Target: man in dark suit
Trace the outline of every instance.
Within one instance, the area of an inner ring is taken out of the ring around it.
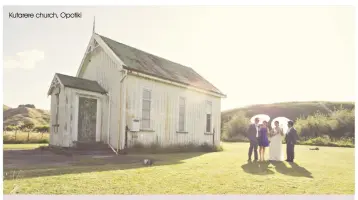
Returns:
[[[250,145],[248,155],[248,159],[249,163],[251,160],[253,150],[254,152],[254,158],[256,162],[258,159],[258,151],[257,153],[258,145],[258,128],[259,118],[255,118],[255,123],[251,124],[250,125],[247,132],[247,138],[249,139],[250,143]]]
[[[288,130],[285,138],[286,144],[286,149],[287,157],[286,161],[289,162],[293,162],[294,160],[294,151],[295,143],[296,145],[298,138],[299,140],[298,135],[296,130],[293,126],[293,121],[289,121],[288,124]]]

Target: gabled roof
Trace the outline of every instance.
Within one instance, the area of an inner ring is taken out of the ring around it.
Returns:
[[[74,77],[62,74],[56,73],[55,76],[58,77],[59,81],[66,87],[83,90],[93,92],[104,94],[108,93],[98,84],[98,82],[86,79],[78,78],[79,77]]]
[[[221,91],[214,86],[193,70],[193,69],[157,56],[151,54],[118,42],[106,37],[97,34],[109,47],[125,64],[124,69],[130,70],[149,75],[160,78],[179,83],[192,86],[201,89],[212,92],[217,94],[224,95]]]

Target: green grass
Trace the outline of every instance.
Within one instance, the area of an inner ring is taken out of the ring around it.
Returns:
[[[3,147],[4,150],[22,150],[35,149],[41,146],[47,146],[47,144],[4,144]]]
[[[21,194],[354,194],[354,148],[322,147],[317,151],[310,151],[308,146],[296,146],[297,164],[292,166],[285,162],[273,165],[257,164],[246,164],[248,143],[223,143],[224,151],[204,154],[196,153],[165,154],[149,155],[148,156],[162,161],[154,163],[154,167],[144,167],[140,164],[76,166],[41,169],[33,166],[31,170],[22,172],[28,175],[43,175],[35,178],[19,178],[4,181],[4,193],[8,194],[16,186]],[[4,168],[8,172],[12,170]]]
[[[9,110],[11,108],[9,106],[5,105],[3,105],[3,111]]]

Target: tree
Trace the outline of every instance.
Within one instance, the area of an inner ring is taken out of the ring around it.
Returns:
[[[34,128],[34,124],[31,122],[28,122],[24,123],[21,127],[21,131],[22,129],[25,133],[26,131],[28,132],[28,136],[27,141],[29,141],[30,137],[30,133],[33,129]]]
[[[19,127],[19,126],[14,125],[12,126],[11,126],[13,131],[15,131],[14,138],[15,142],[17,138],[17,133],[20,128]]]
[[[26,107],[29,108],[37,108],[32,104],[24,104],[26,105],[21,104],[17,107],[20,108]]]
[[[6,134],[7,128],[3,123],[3,133]]]
[[[250,119],[246,117],[245,113],[243,112],[239,112],[227,122],[224,126],[223,134],[222,135],[222,139],[230,141],[231,140],[236,140],[233,138],[236,138],[240,140],[246,138],[246,133],[248,128],[250,124]]]
[[[16,130],[16,126],[12,125],[5,126],[4,124],[4,129],[4,133],[7,133],[5,131],[12,131]]]
[[[41,136],[41,140],[43,138],[43,134],[46,133],[50,132],[49,131],[49,126],[47,125],[43,125],[45,126],[40,126],[36,127],[33,129],[34,131],[42,134]]]

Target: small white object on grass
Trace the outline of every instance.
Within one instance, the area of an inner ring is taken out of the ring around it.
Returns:
[[[144,159],[143,162],[144,165],[149,165],[150,167],[153,163],[153,161],[149,159]]]

